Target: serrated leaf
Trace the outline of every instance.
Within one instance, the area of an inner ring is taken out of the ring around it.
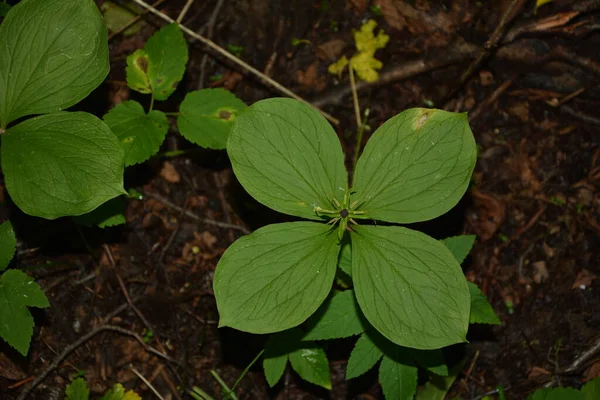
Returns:
[[[246,104],[230,92],[223,89],[204,89],[197,91],[189,92],[181,104],[177,123],[179,131],[186,139],[205,148],[220,149],[225,148],[234,121],[238,113],[247,108]]]
[[[6,269],[14,255],[16,248],[16,238],[12,226],[8,220],[0,225],[0,272]]]
[[[332,202],[334,198],[341,202],[347,186],[347,174],[344,164],[344,156],[336,133],[323,116],[311,107],[291,99],[275,98],[257,102],[238,115],[230,134],[227,149],[236,176],[247,192],[259,202],[279,212],[314,220],[322,220],[315,212],[315,206],[330,210],[335,208]]]
[[[429,350],[420,350],[412,349],[408,348],[407,351],[411,356],[420,366],[437,375],[442,376],[448,376],[449,371],[447,366],[445,362],[444,355],[441,349]]]
[[[34,321],[27,307],[33,307],[44,308],[49,307],[49,303],[44,293],[38,284],[30,277],[24,273],[18,270],[8,270],[1,275],[0,280],[0,337],[26,357],[29,347],[30,341],[33,331]]]
[[[15,204],[28,214],[49,219],[72,215],[80,215],[91,211],[100,205],[113,198],[125,193],[123,186],[123,151],[116,137],[102,121],[88,113],[78,112],[71,113],[61,112],[28,119],[8,129],[2,136],[1,160],[7,189]]]
[[[305,321],[323,302],[331,289],[336,269],[339,248],[336,234],[328,225],[310,222],[294,222],[269,225],[239,239],[228,248],[219,262],[215,274],[213,286],[220,318],[219,327],[227,326],[250,333],[271,333],[295,327]]]
[[[414,108],[405,111],[390,119],[377,129],[368,142],[356,166],[353,187],[356,191],[351,200],[357,202],[357,209],[364,212],[366,216],[373,219],[399,223],[410,223],[430,220],[445,213],[455,206],[467,189],[476,159],[476,150],[474,137],[470,129],[466,115],[437,110]]]
[[[440,242],[422,233],[402,227],[386,226],[355,226],[351,237],[352,243],[352,272],[355,293],[362,311],[370,323],[387,338],[398,345],[420,349],[434,349],[465,341],[468,325],[470,301],[468,288],[460,267],[449,250]]]
[[[49,113],[62,110],[75,104],[84,98],[103,81],[109,71],[107,32],[100,13],[93,1],[69,0],[23,0],[13,7],[0,26],[0,127],[6,127],[8,123],[26,115]]]
[[[90,227],[95,226],[102,228],[111,227],[124,224],[127,222],[124,214],[125,210],[125,203],[122,197],[117,197],[101,205],[97,208],[89,213],[74,217],[74,221],[78,224]]]
[[[363,333],[357,341],[353,349],[349,358],[346,373],[346,379],[352,379],[362,375],[371,369],[382,357],[383,353],[375,343],[371,340],[370,336],[365,333]]]
[[[339,268],[350,277],[352,274],[352,253],[351,242],[348,235],[344,235],[344,237],[341,243],[341,248],[339,256],[338,264],[338,268]]]
[[[70,383],[67,387],[65,392],[66,396],[65,400],[88,400],[90,391],[85,380],[82,378],[77,378]]]
[[[382,387],[386,399],[393,400],[412,400],[416,392],[417,384],[417,376],[418,370],[411,359],[407,356],[405,349],[397,348],[393,355],[384,354],[379,370],[379,381]]]
[[[270,387],[275,386],[282,376],[286,367],[289,353],[297,349],[297,345],[300,341],[303,334],[301,330],[296,328],[269,335],[266,343],[263,361],[263,367],[266,379]]]
[[[306,381],[322,387],[328,389],[332,388],[328,361],[324,350],[316,344],[309,342],[303,342],[303,347],[289,354],[290,363],[293,369],[297,372],[300,377]]]
[[[125,101],[112,108],[104,117],[104,121],[117,137],[125,153],[125,165],[129,166],[145,161],[153,155],[157,153],[166,136],[169,126],[168,120],[166,116],[163,112],[157,110],[153,110],[146,114],[142,106],[137,101]]]
[[[179,26],[175,22],[163,27],[148,39],[143,51],[138,50],[127,58],[127,81],[130,88],[145,93],[151,92],[156,100],[165,100],[172,94],[183,77],[188,59],[188,52],[187,43]]]
[[[486,297],[477,286],[477,285],[471,282],[467,282],[469,288],[471,303],[471,308],[469,322],[470,324],[479,323],[497,325],[501,323],[488,301]]]
[[[133,390],[125,391],[124,387],[120,384],[115,384],[112,389],[105,393],[101,400],[141,400],[141,397],[136,393]]]
[[[474,235],[460,235],[443,239],[442,242],[452,253],[456,259],[459,264],[463,264],[462,263],[468,255],[471,250],[475,240],[476,236]]]
[[[600,399],[600,378],[596,378],[591,381],[587,382],[581,389],[581,391],[584,395],[585,400],[595,400]]]
[[[528,396],[526,400],[587,400],[583,392],[581,392],[572,388],[545,388],[536,390],[533,394]]]
[[[310,317],[308,321],[307,332],[302,340],[322,340],[342,338],[360,334],[364,331],[364,327],[359,307],[352,290],[335,293],[330,299],[324,302],[314,315]]]

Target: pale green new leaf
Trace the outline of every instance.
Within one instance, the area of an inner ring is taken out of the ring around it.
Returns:
[[[11,224],[8,220],[0,225],[0,272],[7,268],[15,252],[16,246],[16,238]]]
[[[100,13],[93,1],[71,0],[23,0],[13,7],[0,26],[0,127],[6,127],[8,123],[26,115],[48,113],[62,110],[75,104],[84,98],[103,81],[109,71],[107,32]]]
[[[316,344],[309,342],[302,342],[303,346],[300,348],[289,354],[289,358],[291,366],[299,375],[304,380],[322,387],[328,389],[332,388],[328,361],[324,350]]]
[[[24,273],[18,270],[9,270],[0,275],[0,337],[13,347],[23,355],[27,355],[31,338],[33,331],[34,321],[27,307],[33,307],[44,308],[49,307],[49,303],[44,293],[39,286],[33,279]]]
[[[357,341],[350,355],[348,362],[346,374],[346,379],[351,379],[360,376],[370,370],[382,357],[383,353],[375,343],[373,342],[368,334],[363,333]]]
[[[315,214],[315,208],[334,209],[333,198],[341,202],[347,185],[347,174],[344,164],[344,155],[338,138],[332,127],[320,113],[311,107],[293,99],[275,98],[257,102],[238,115],[230,134],[227,149],[236,176],[247,192],[259,202],[279,212],[315,220],[322,220]]]
[[[359,308],[352,290],[335,293],[330,299],[324,302],[314,315],[308,319],[307,333],[302,340],[324,340],[348,337],[362,333],[364,328]]]
[[[467,282],[470,294],[471,304],[469,323],[479,323],[496,325],[501,324],[501,322],[490,305],[486,297],[477,286],[477,285],[471,282]]]
[[[336,233],[329,225],[310,222],[294,222],[269,225],[239,239],[228,248],[219,262],[215,274],[213,286],[220,318],[219,327],[227,326],[250,333],[272,333],[295,327],[303,322],[318,309],[329,293],[336,270],[339,247]]]
[[[375,132],[366,145],[355,169],[353,188],[357,191],[351,199],[357,202],[357,208],[373,219],[399,223],[411,223],[433,219],[445,213],[455,206],[466,190],[476,161],[476,150],[475,141],[469,126],[466,114],[459,114],[438,110],[416,108],[405,111],[387,121]]]
[[[452,253],[456,259],[459,264],[461,264],[470,252],[475,240],[476,236],[474,235],[461,235],[447,238],[442,240],[442,242]]]
[[[526,400],[587,400],[584,393],[572,388],[545,388],[536,390],[533,394],[528,396]]]
[[[399,345],[420,349],[435,349],[465,341],[468,325],[470,304],[469,291],[462,270],[450,251],[440,242],[422,233],[402,227],[386,226],[354,226],[355,230],[352,234],[352,272],[355,293],[362,311],[370,323],[389,340]]]
[[[416,392],[417,384],[417,378],[418,370],[411,358],[407,356],[404,349],[397,347],[393,355],[384,354],[379,370],[379,381],[386,399],[393,400],[412,400]]]
[[[85,380],[81,377],[72,381],[67,387],[65,392],[66,396],[65,400],[88,400],[90,391]]]
[[[153,155],[157,153],[168,131],[169,125],[166,115],[162,112],[157,110],[152,110],[147,114],[139,103],[135,101],[125,101],[112,108],[104,117],[104,121],[118,138],[125,153],[125,165],[129,166],[145,161]]]
[[[106,228],[124,224],[126,223],[125,212],[125,203],[123,198],[118,197],[108,201],[89,213],[74,217],[74,221],[79,224],[90,227],[97,226],[100,228]]]
[[[2,136],[1,160],[7,189],[15,204],[25,212],[31,215],[50,219],[71,215],[80,215],[91,211],[105,202],[121,194],[126,194],[123,188],[123,151],[116,137],[102,121],[88,113],[78,112],[60,112],[30,119],[8,129]]]
[[[585,396],[585,400],[589,400],[600,399],[600,378],[596,378],[591,381],[587,382],[581,389],[581,391],[584,395]]]
[[[104,395],[100,400],[142,400],[140,396],[132,390],[126,391],[124,387],[121,384],[117,383],[108,391]]]
[[[130,88],[145,93],[151,92],[156,100],[165,100],[172,94],[183,77],[188,59],[188,51],[187,44],[180,28],[175,22],[165,26],[151,36],[146,43],[143,51],[138,50],[127,58],[127,81]]]
[[[179,131],[187,140],[206,148],[225,149],[230,131],[237,114],[246,108],[246,104],[229,91],[219,89],[205,89],[188,93],[181,104],[177,123]]]

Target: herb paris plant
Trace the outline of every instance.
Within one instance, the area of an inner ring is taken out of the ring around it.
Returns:
[[[368,322],[394,344],[419,349],[434,349],[464,341],[469,320],[470,293],[459,264],[445,245],[424,234],[404,227],[358,224],[358,221],[376,220],[391,223],[410,223],[432,219],[450,210],[464,194],[475,164],[475,143],[465,115],[426,109],[407,110],[386,122],[373,134],[357,164],[352,187],[349,188],[342,149],[334,130],[320,114],[306,105],[291,99],[270,99],[256,103],[239,114],[230,133],[227,149],[236,175],[243,186],[256,200],[277,211],[320,222],[297,222],[269,225],[235,242],[224,254],[215,272],[214,289],[220,316],[220,325],[254,333],[268,333],[286,330],[302,323],[315,312],[331,291],[336,271],[342,235],[349,231],[352,248],[352,278],[357,301]]]

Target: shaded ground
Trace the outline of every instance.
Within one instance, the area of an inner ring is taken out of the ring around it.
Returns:
[[[596,59],[600,38],[594,31],[600,2],[556,1],[533,13],[533,2],[517,1],[514,20],[491,56],[460,85],[460,76],[466,72],[512,1],[490,5],[464,0],[449,2],[384,0],[311,0],[195,1],[182,22],[191,29],[211,34],[216,44],[241,46],[243,59],[342,120],[337,130],[350,160],[355,146],[355,123],[347,77],[338,81],[325,70],[341,54],[352,55],[352,30],[371,17],[392,37],[386,49],[377,54],[384,64],[380,85],[360,85],[361,107],[370,109],[369,123],[373,128],[405,108],[432,105],[455,111],[468,111],[479,148],[479,160],[469,194],[449,215],[417,227],[437,237],[473,232],[479,237],[465,268],[466,275],[484,290],[502,321],[501,327],[472,327],[469,345],[458,350],[468,355],[465,367],[451,393],[470,400],[503,386],[508,399],[520,399],[547,383],[576,386],[600,374],[598,353],[577,365],[577,360],[599,340],[600,268],[600,145],[598,120],[600,61]],[[37,399],[63,399],[62,392],[71,375],[82,370],[97,394],[116,381],[139,391],[144,399],[154,396],[131,369],[131,365],[169,400],[180,387],[198,386],[219,399],[221,389],[209,372],[213,368],[230,386],[263,346],[263,338],[216,327],[217,316],[212,290],[212,275],[221,253],[244,231],[285,219],[254,202],[234,179],[225,152],[198,150],[172,132],[161,151],[187,150],[179,157],[160,156],[127,171],[126,186],[146,194],[143,199],[129,201],[126,226],[102,230],[79,228],[69,220],[44,221],[21,215],[4,191],[0,218],[10,217],[21,241],[14,266],[28,270],[44,288],[53,306],[35,313],[37,327],[27,360],[0,343],[0,399],[14,399],[65,347],[103,323],[123,327],[147,339],[148,344],[175,359],[170,363],[148,353],[135,339],[114,331],[102,332],[75,350],[36,390]],[[257,364],[238,385],[239,399],[381,398],[373,372],[349,384],[342,379],[352,341],[343,341],[328,348],[334,389],[331,393],[302,383],[290,370],[277,388],[269,390]],[[227,87],[249,104],[260,99],[279,95],[253,78],[192,44],[187,75],[174,96],[159,109],[174,112],[187,91],[210,85]],[[117,102],[130,97],[144,103],[149,99],[131,92],[124,86],[124,56],[137,49],[162,21],[147,17],[148,24],[135,36],[111,38],[112,67],[109,80],[81,106],[100,116]],[[186,1],[169,0],[160,9],[176,17]],[[197,218],[234,224],[235,228],[220,228]],[[294,46],[294,38],[309,41]]]

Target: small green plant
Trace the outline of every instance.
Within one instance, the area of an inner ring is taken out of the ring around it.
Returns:
[[[259,334],[279,332],[270,339],[265,350],[264,366],[268,382],[275,385],[289,360],[293,368],[307,381],[330,388],[326,354],[312,341],[362,335],[357,344],[357,356],[351,357],[348,378],[358,376],[369,369],[381,358],[380,379],[388,398],[402,398],[416,387],[417,363],[441,375],[448,373],[439,349],[452,344],[464,342],[469,322],[499,322],[481,292],[464,278],[459,264],[469,252],[474,237],[439,241],[419,232],[385,223],[408,223],[429,220],[445,213],[457,203],[467,189],[475,161],[475,143],[464,114],[425,109],[407,110],[385,123],[373,134],[356,166],[352,187],[348,185],[343,153],[336,134],[324,118],[310,107],[291,99],[271,99],[258,102],[239,114],[230,133],[227,149],[235,173],[241,184],[256,200],[277,211],[318,222],[297,222],[268,225],[238,240],[225,252],[217,267],[213,284],[221,325]],[[337,291],[333,282],[342,273],[353,290]],[[395,387],[399,374],[412,385]],[[382,221],[373,226],[369,221]]]
[[[527,397],[527,400],[596,400],[600,398],[600,378],[597,378],[586,383],[579,391],[573,388],[567,388],[563,387],[557,388],[551,388],[537,389],[534,393]]]
[[[66,395],[65,400],[88,400],[90,395],[90,391],[84,378],[78,377],[71,382],[67,387],[65,393]],[[122,385],[117,383],[102,396],[99,400],[140,400],[142,399],[137,393],[132,390],[126,391]]]

